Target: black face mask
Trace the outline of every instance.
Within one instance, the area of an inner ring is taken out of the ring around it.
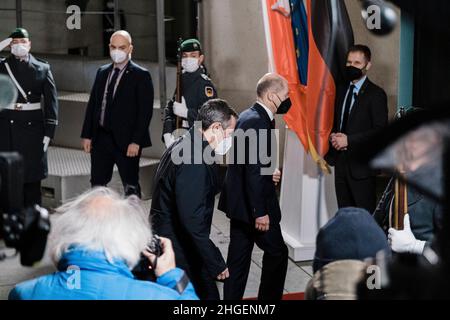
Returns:
[[[280,105],[278,106],[276,114],[286,114],[290,109],[292,105],[290,98],[288,97],[286,100],[282,101]],[[280,100],[281,102],[281,99]]]
[[[348,81],[353,81],[359,79],[363,77],[363,71],[360,69],[356,67],[352,66],[346,66],[345,71],[345,76]]]

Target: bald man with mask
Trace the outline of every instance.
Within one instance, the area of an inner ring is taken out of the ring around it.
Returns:
[[[150,73],[146,70],[132,61],[131,56],[133,51],[132,38],[127,31],[121,30],[114,33],[111,37],[109,46],[112,63],[103,66],[98,70],[87,107],[81,135],[83,150],[91,155],[91,186],[106,186],[112,178],[114,164],[117,165],[126,195],[136,195],[141,196],[139,181],[139,161],[143,148],[151,146],[149,127],[153,111],[154,90]]]
[[[286,114],[291,106],[288,83],[283,77],[274,73],[270,73],[263,76],[257,84],[257,99],[254,105],[243,112],[239,115],[227,172],[218,207],[221,211],[225,212],[230,221],[230,241],[227,259],[230,276],[224,283],[224,300],[239,300],[243,298],[250,269],[253,248],[255,243],[263,252],[261,280],[258,295],[258,300],[280,300],[283,294],[288,262],[288,250],[284,242],[280,226],[281,212],[275,186],[281,181],[281,173],[277,166],[276,160],[277,148],[275,136],[275,114]]]

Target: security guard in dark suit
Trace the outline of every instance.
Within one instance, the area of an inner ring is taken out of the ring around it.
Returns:
[[[110,56],[113,62],[99,68],[91,92],[85,115],[81,136],[84,151],[91,154],[91,186],[106,186],[112,179],[114,165],[117,166],[124,188],[125,196],[135,195],[141,197],[141,190],[139,182],[139,166],[142,149],[152,146],[149,128],[153,112],[154,89],[151,75],[148,71],[132,61],[131,56],[133,49],[131,34],[124,30],[114,32],[110,40]]]
[[[199,108],[207,101],[211,99],[217,98],[216,90],[211,80],[207,75],[203,63],[205,58],[203,54],[200,42],[194,38],[184,41],[181,45],[183,74],[182,75],[182,92],[183,98],[181,103],[176,102],[174,97],[166,106],[165,111],[163,133],[163,140],[167,148],[175,141],[173,133],[176,129],[181,129],[176,127],[177,117],[181,117],[184,121],[182,123],[184,129],[189,129],[197,118]]]
[[[58,101],[55,83],[48,63],[35,57],[30,54],[31,43],[28,31],[22,28],[16,28],[5,42],[11,47],[11,55],[0,62],[0,73],[10,77],[18,90],[18,101],[0,113],[0,151],[18,151],[24,158],[24,205],[29,206],[35,204],[41,204],[41,180],[47,176],[47,149],[51,139],[53,138],[58,121]]]
[[[348,50],[346,65],[346,77],[348,81],[344,86],[338,86],[336,92],[335,117],[332,132],[330,136],[330,148],[324,159],[331,165],[335,167],[335,188],[339,208],[350,207],[356,207],[363,208],[370,212],[375,211],[376,201],[376,187],[375,174],[370,168],[369,164],[359,160],[361,146],[364,146],[372,135],[386,126],[388,122],[388,111],[387,96],[384,90],[368,79],[367,74],[371,67],[371,51],[366,45],[355,45]]]

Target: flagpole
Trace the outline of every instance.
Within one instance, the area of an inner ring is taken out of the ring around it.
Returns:
[[[331,10],[331,36],[329,42],[328,51],[326,55],[326,60],[327,65],[331,65],[332,60],[332,56],[334,52],[334,48],[337,36],[338,25],[337,4],[337,0],[330,0]],[[324,179],[323,171],[318,163],[317,165],[318,175],[317,207],[316,209],[317,229],[319,230],[321,226],[321,211],[322,209],[321,204],[323,184],[323,177]],[[321,93],[318,101],[318,105],[316,115],[316,128],[320,128],[320,121],[322,112],[323,104],[323,100],[325,93],[324,89],[326,83],[328,79],[328,73],[324,72],[321,89]],[[320,136],[320,131],[316,129],[316,138],[317,150],[322,150],[322,140]]]
[[[268,9],[266,0],[261,0],[262,7],[263,13],[263,20],[265,32],[266,43],[268,55],[268,68],[269,72],[276,72],[276,71],[272,46],[272,44],[270,26]]]

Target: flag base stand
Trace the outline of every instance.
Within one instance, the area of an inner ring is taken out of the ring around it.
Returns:
[[[334,175],[324,174],[321,178],[316,163],[312,160],[311,156],[306,153],[294,131],[286,129],[285,149],[283,167],[280,202],[282,215],[281,226],[284,239],[289,250],[289,257],[296,262],[312,260],[314,256],[316,235],[320,226],[324,225],[337,211],[337,204],[334,186]],[[317,218],[317,209],[319,193],[319,179],[322,179],[320,203],[320,216]]]

